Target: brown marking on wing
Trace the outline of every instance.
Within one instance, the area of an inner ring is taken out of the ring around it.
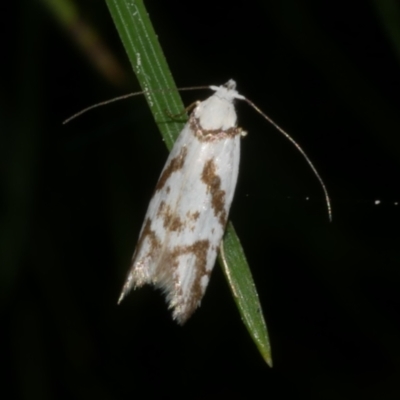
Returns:
[[[211,272],[206,270],[207,262],[207,253],[211,243],[207,240],[200,240],[190,245],[175,249],[172,256],[177,259],[182,255],[189,254],[193,254],[196,258],[194,267],[195,271],[195,277],[191,289],[191,294],[184,305],[184,313],[179,314],[175,313],[175,317],[180,324],[183,325],[199,305],[204,294],[201,285],[201,279],[207,275],[209,276]],[[177,294],[181,299],[183,295],[180,289]]]
[[[185,224],[179,216],[175,214],[171,211],[171,207],[168,205],[163,201],[162,201],[159,206],[159,207],[157,211],[157,218],[161,218],[163,222],[163,227],[164,227],[166,231],[173,231],[177,232],[182,230],[185,226]]]
[[[161,218],[165,211],[166,205],[165,201],[161,201],[159,205],[159,207],[157,211],[157,215],[156,213],[157,218]]]
[[[192,211],[187,211],[186,216],[186,218],[188,222],[188,228],[193,231],[195,229],[197,220],[198,220],[200,216],[200,212],[198,211],[190,212]]]
[[[198,219],[200,215],[200,212],[198,211],[190,212],[192,211],[187,211],[186,216],[188,219],[194,222],[196,222]]]
[[[186,157],[187,153],[187,149],[186,146],[183,146],[179,154],[174,158],[173,158],[163,171],[161,176],[160,177],[155,190],[156,192],[162,189],[171,176],[174,172],[179,170],[183,167]]]
[[[207,270],[207,254],[210,248],[210,244],[209,240],[200,240],[190,245],[178,246],[170,250],[166,250],[159,263],[159,268],[157,272],[161,278],[158,285],[167,291],[167,298],[170,303],[170,307],[174,309],[174,317],[181,325],[185,322],[195,310],[199,304],[204,294],[201,284],[201,279],[205,276],[209,276],[212,272]],[[188,254],[193,254],[195,258],[194,271],[195,277],[191,287],[191,293],[188,299],[183,299],[182,284],[178,279],[176,271],[179,265],[179,257]]]
[[[136,288],[141,286],[146,283],[149,283],[147,274],[144,272],[147,267],[145,264],[155,257],[161,248],[161,243],[155,232],[151,228],[151,221],[148,217],[145,222],[131,261],[131,267],[121,293],[120,302],[126,294],[132,287],[132,286]],[[136,260],[137,254],[143,245],[145,240],[149,240],[149,249],[147,254],[142,255],[141,260]]]
[[[169,231],[174,232],[178,232],[182,230],[184,228],[185,224],[178,215],[174,214],[168,208],[168,212],[164,212],[163,220],[164,228]]]
[[[234,126],[226,130],[218,129],[204,129],[201,125],[198,118],[195,117],[193,112],[190,117],[189,122],[191,130],[195,133],[195,135],[200,141],[204,141],[208,142],[215,141],[223,139],[232,138],[237,135],[241,135],[243,131],[242,128]]]
[[[214,211],[215,216],[218,218],[222,226],[224,227],[226,223],[227,217],[225,209],[225,191],[221,189],[221,180],[216,171],[216,167],[214,162],[211,158],[204,165],[201,177],[202,182],[207,186],[207,192],[209,192],[211,196],[211,205]]]
[[[198,221],[197,220],[199,217],[200,216],[200,212],[199,211],[195,211],[191,216],[191,217],[194,221]]]

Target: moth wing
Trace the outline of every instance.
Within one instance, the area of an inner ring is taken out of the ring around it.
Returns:
[[[169,307],[173,309],[173,318],[183,324],[199,305],[205,292],[223,235],[233,197],[237,179],[240,155],[240,135],[229,136],[223,131],[214,134],[207,140],[203,137],[199,137],[188,121],[171,151],[160,177],[147,211],[129,273],[121,295],[120,301],[132,287],[139,287],[145,284],[152,284],[162,289],[166,294]]]

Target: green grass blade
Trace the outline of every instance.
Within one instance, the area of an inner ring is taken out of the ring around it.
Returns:
[[[229,221],[225,234],[223,246],[219,256],[219,260],[230,287],[243,321],[249,333],[267,364],[272,367],[272,361],[271,348],[266,325],[262,311],[254,281],[244,253],[242,247],[233,226]]]
[[[170,149],[183,126],[182,122],[171,121],[167,113],[174,115],[181,113],[184,107],[153,28],[142,0],[106,0],[109,9],[115,24],[129,57],[132,66],[142,88],[146,94],[146,99],[168,148]],[[231,223],[229,223],[224,241],[225,256],[222,264],[241,316],[251,336],[267,363],[272,365],[268,335],[254,283],[238,237],[235,232]],[[171,90],[159,90],[167,88]]]
[[[109,9],[132,66],[133,70],[146,97],[147,102],[158,126],[169,150],[171,149],[176,138],[183,127],[184,123],[173,121],[168,115],[179,115],[185,108],[179,94],[154,30],[142,0],[106,0]]]

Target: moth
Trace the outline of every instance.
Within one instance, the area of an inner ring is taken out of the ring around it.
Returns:
[[[120,297],[119,303],[132,288],[138,288],[146,284],[151,284],[164,291],[174,319],[180,324],[184,323],[200,304],[207,287],[223,236],[237,181],[240,156],[240,137],[245,134],[237,125],[237,117],[233,101],[242,97],[235,89],[237,84],[232,79],[224,85],[210,88],[216,92],[204,101],[196,105],[172,149],[157,184],[146,214],[130,269]]]
[[[130,268],[118,302],[119,304],[130,290],[150,283],[164,292],[174,320],[183,325],[200,304],[208,285],[224,233],[237,181],[240,157],[240,139],[246,134],[237,124],[237,116],[234,105],[236,99],[245,100],[294,143],[306,159],[323,186],[330,211],[329,199],[324,185],[313,165],[297,143],[246,98],[237,92],[235,81],[230,80],[223,86],[209,86],[215,92],[204,101],[197,103],[171,151],[161,174],[150,202],[133,256]]]

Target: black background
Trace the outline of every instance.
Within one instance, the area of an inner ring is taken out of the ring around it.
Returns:
[[[238,103],[239,125],[250,133],[243,141],[240,174],[231,216],[251,267],[270,332],[274,369],[267,367],[243,326],[219,265],[215,269],[202,305],[183,328],[173,323],[162,295],[149,287],[133,292],[119,307],[115,304],[129,265],[146,208],[168,153],[143,98],[136,98],[96,110],[63,127],[62,120],[86,106],[138,88],[104,1],[79,1],[79,13],[82,23],[90,25],[122,66],[126,79],[117,84],[97,71],[88,55],[78,48],[71,32],[59,23],[45,2],[20,1],[2,15],[2,73],[0,99],[0,212],[0,291],[2,351],[1,360],[6,368],[2,390],[6,398],[37,399],[214,398],[290,398],[302,396],[309,399],[399,399],[400,390],[399,204],[400,141],[399,78],[400,46],[378,9],[391,1],[340,1],[331,2],[286,0],[252,1],[146,1],[146,5],[178,87],[217,84],[236,79],[239,92],[252,100],[301,144],[323,177],[333,201],[333,222],[329,224],[321,186],[294,147],[247,105]],[[209,94],[183,93],[186,105]],[[387,10],[385,15],[399,23],[395,11]]]

